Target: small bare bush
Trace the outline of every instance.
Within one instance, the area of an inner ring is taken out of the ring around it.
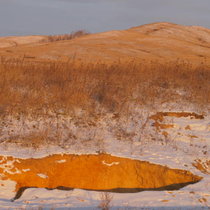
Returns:
[[[51,35],[47,36],[47,38],[41,41],[44,42],[52,42],[64,40],[69,40],[83,36],[88,35],[89,33],[83,30],[78,30],[80,31],[73,32],[69,34],[53,35]]]
[[[40,148],[42,146],[51,144],[51,145],[57,141],[53,140],[53,142],[48,136],[46,132],[40,132],[38,133],[31,133],[30,135],[20,136],[22,135],[18,136],[12,137],[5,142],[10,143],[12,143],[22,147],[28,148],[32,148],[36,150]]]
[[[99,208],[102,210],[109,210],[111,206],[110,206],[112,199],[113,201],[113,195],[112,197],[111,193],[107,192],[102,192],[100,197],[101,201],[98,207]]]

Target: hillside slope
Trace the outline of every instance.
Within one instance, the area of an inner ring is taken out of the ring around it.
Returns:
[[[122,62],[134,59],[140,61],[144,61],[158,60],[160,61],[181,59],[188,60],[192,63],[198,64],[202,62],[210,64],[210,29],[196,26],[185,26],[168,23],[155,23],[119,31],[110,31],[96,34],[92,34],[70,40],[51,42],[39,42],[47,37],[34,37],[34,39],[26,37],[17,37],[15,42],[19,44],[8,47],[1,47],[5,45],[2,40],[9,41],[1,38],[0,43],[0,56],[19,57],[25,56],[25,59],[34,60],[57,60],[66,61],[70,59],[76,59],[88,62],[119,62],[119,60]],[[22,45],[21,39],[31,40],[31,44],[29,41]]]

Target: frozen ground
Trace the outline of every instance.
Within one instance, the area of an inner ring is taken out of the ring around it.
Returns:
[[[160,139],[144,141],[123,141],[110,138],[103,142],[103,149],[108,153],[117,156],[149,161],[150,162],[168,166],[172,168],[184,169],[190,171],[195,174],[204,177],[201,181],[195,184],[187,186],[177,191],[147,191],[136,193],[128,193],[124,194],[116,193],[107,193],[110,200],[109,206],[113,209],[195,209],[209,209],[210,205],[210,172],[208,163],[209,159],[210,135],[210,118],[206,116],[204,119],[196,119],[192,117],[170,117],[165,117],[160,123],[166,125],[173,125],[160,128],[157,132]],[[75,189],[70,191],[38,189],[32,188],[26,190],[21,197],[13,202],[11,200],[14,196],[13,189],[16,184],[8,180],[1,180],[0,176],[0,184],[1,188],[0,195],[0,209],[36,209],[40,208],[53,209],[98,209],[104,202],[104,196],[106,193],[101,192],[87,191],[79,189]],[[34,157],[41,157],[57,153],[82,154],[94,154],[98,152],[96,146],[90,142],[89,146],[86,144],[81,146],[76,144],[68,148],[62,148],[54,146],[36,150],[29,148],[18,149],[18,153],[15,145],[1,144],[0,149],[0,154],[6,156],[10,155],[23,158]],[[196,161],[200,162],[203,168],[195,168]],[[161,135],[164,131],[168,133],[167,137],[161,139]]]

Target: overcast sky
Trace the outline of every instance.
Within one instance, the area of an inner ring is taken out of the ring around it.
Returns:
[[[84,29],[90,32],[100,32],[110,30],[124,29],[144,24],[163,21],[187,25],[198,25],[210,28],[210,0],[0,0],[0,36],[17,35],[44,34],[55,34],[68,33],[77,30]]]

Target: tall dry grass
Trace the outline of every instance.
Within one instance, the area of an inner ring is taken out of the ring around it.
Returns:
[[[210,70],[204,65],[194,67],[190,64],[182,61],[172,62],[164,64],[153,62],[148,65],[132,62],[125,64],[120,63],[111,65],[99,64],[89,64],[69,62],[67,63],[51,62],[47,63],[27,62],[23,60],[7,60],[1,59],[0,68],[0,115],[11,113],[44,113],[48,110],[55,111],[62,111],[67,113],[78,107],[93,112],[97,109],[103,109],[109,112],[118,113],[128,108],[131,103],[137,106],[143,105],[152,107],[161,105],[167,103],[179,103],[183,101],[201,106],[208,107],[210,99]]]

